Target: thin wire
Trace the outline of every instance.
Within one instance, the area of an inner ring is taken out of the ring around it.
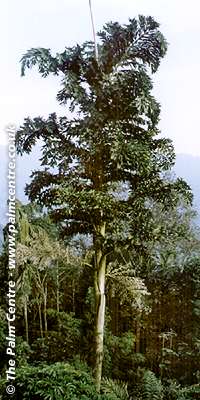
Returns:
[[[92,9],[91,0],[89,0],[89,5],[91,20],[92,26],[93,36],[95,51],[95,56],[97,63],[98,61],[98,50],[96,38],[95,27],[93,14]]]

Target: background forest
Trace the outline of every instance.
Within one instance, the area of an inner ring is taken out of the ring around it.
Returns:
[[[67,109],[67,116],[59,118],[53,113],[47,118],[26,118],[15,137],[18,154],[30,153],[37,141],[41,140],[41,169],[32,173],[31,181],[25,189],[30,201],[25,205],[16,200],[16,253],[17,357],[16,398],[22,400],[28,399],[75,400],[99,399],[110,400],[143,399],[190,400],[200,397],[200,298],[200,236],[193,209],[191,189],[183,179],[175,179],[171,171],[176,159],[171,140],[160,137],[158,127],[160,106],[152,95],[152,78],[167,50],[167,43],[159,29],[159,24],[151,17],[138,16],[138,19],[130,19],[127,25],[112,23],[105,25],[95,41],[65,49],[63,53],[53,56],[47,48],[30,49],[22,58],[22,73],[36,65],[43,78],[52,73],[61,78],[61,89],[56,97]],[[7,330],[5,312],[7,307],[8,257],[8,226],[4,227],[4,246],[0,258],[1,278],[1,319],[0,324],[1,378],[1,399],[5,400],[5,373],[7,361],[5,354]]]

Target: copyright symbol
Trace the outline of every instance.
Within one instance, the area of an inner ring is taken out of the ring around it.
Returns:
[[[15,387],[12,385],[8,385],[6,388],[6,390],[7,394],[11,395],[15,393]]]

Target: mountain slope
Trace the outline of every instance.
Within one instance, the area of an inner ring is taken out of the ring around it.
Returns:
[[[198,220],[200,221],[199,216],[200,218],[200,157],[190,155],[186,154],[178,154],[176,158],[175,172],[177,177],[181,177],[184,178],[191,187],[194,195],[194,207],[198,212],[199,215]]]

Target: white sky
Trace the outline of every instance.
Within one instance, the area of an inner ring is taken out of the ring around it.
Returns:
[[[32,47],[47,47],[59,52],[68,46],[88,40],[92,40],[92,33],[89,15],[88,0],[7,0],[0,3],[0,45],[1,53],[0,76],[0,144],[5,143],[4,127],[10,122],[20,124],[26,116],[47,115],[54,111],[65,113],[65,109],[61,109],[56,102],[55,98],[59,85],[59,79],[54,77],[43,79],[33,70],[27,73],[25,78],[20,78],[20,67],[19,60],[26,50]],[[101,29],[103,24],[111,20],[127,23],[129,19],[141,14],[154,16],[161,24],[160,28],[169,43],[169,48],[167,54],[154,78],[155,84],[154,94],[160,102],[162,107],[160,128],[164,136],[172,138],[177,153],[188,153],[200,156],[199,108],[200,80],[200,4],[199,0],[92,0],[96,26],[97,31]]]

